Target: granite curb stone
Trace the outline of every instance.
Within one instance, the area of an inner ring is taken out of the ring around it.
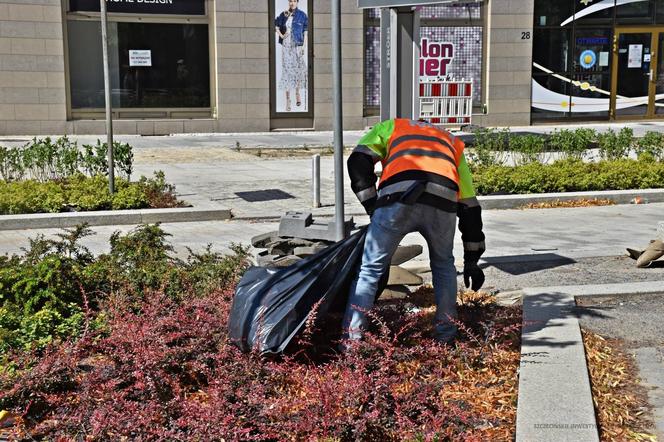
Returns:
[[[280,219],[285,213],[265,214],[254,216],[232,216],[231,209],[221,208],[197,208],[125,210],[65,213],[50,214],[0,215],[0,230],[17,230],[71,227],[87,221],[91,226],[142,224],[140,223],[209,221],[233,219],[238,220],[269,220]],[[664,202],[664,189],[639,190],[582,192],[489,196],[478,197],[483,209],[487,210],[498,209],[517,209],[532,203],[562,200],[595,199],[609,199],[619,204],[627,204],[639,196],[649,203]],[[334,206],[315,213],[315,217],[330,217],[334,215]],[[363,210],[349,207],[345,216],[360,216],[365,215]]]
[[[600,191],[588,192],[570,192],[535,194],[478,196],[478,200],[484,210],[498,210],[520,209],[530,204],[546,202],[590,199],[610,200],[617,204],[629,204],[637,197],[642,198],[643,204],[664,202],[664,189],[644,189],[642,190]],[[271,220],[280,219],[284,213],[274,214],[264,214],[253,216],[239,215],[233,218],[237,220]],[[345,216],[362,216],[367,214],[363,208],[350,206],[346,208]],[[314,217],[329,217],[334,216],[334,205],[315,211]],[[348,199],[345,204],[348,205]]]
[[[0,230],[17,230],[72,227],[86,222],[91,226],[120,225],[127,225],[153,223],[173,223],[180,222],[228,220],[232,218],[231,210],[227,209],[214,209],[179,208],[175,209],[152,209],[130,210],[104,211],[65,213],[57,213],[17,215],[0,215]]]
[[[553,202],[559,200],[564,201],[590,199],[603,199],[610,200],[617,204],[630,204],[635,198],[639,197],[646,203],[653,203],[664,202],[664,189],[638,189],[634,190],[623,190],[580,192],[567,192],[535,194],[508,195],[490,196],[483,196],[477,197],[483,209],[515,209],[533,203]]]
[[[664,281],[650,282],[526,288],[523,292],[523,323],[517,416],[516,441],[531,442],[555,440],[572,442],[599,441],[598,431],[583,343],[578,320],[572,312],[575,296],[592,296],[655,293],[663,291]]]

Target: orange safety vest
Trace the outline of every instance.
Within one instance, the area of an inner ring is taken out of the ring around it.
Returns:
[[[458,168],[464,148],[464,144],[457,141],[449,132],[441,130],[428,124],[406,119],[395,119],[395,127],[388,144],[389,148],[387,157],[382,161],[383,169],[381,177],[381,184],[387,181],[392,177],[402,172],[415,170],[433,173],[446,177],[458,184],[459,180]]]

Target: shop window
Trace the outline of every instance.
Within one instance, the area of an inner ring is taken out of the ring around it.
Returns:
[[[656,8],[656,23],[659,24],[664,24],[664,0],[656,0],[655,4]]]
[[[483,29],[480,25],[473,27],[424,27],[420,28],[420,33],[421,39],[429,39],[427,41],[451,43],[454,49],[453,57],[447,68],[447,75],[454,79],[473,79],[473,102],[474,106],[481,106],[482,102],[482,53]]]
[[[450,43],[454,46],[454,59],[449,63],[448,75],[455,79],[473,79],[474,99],[474,105],[478,107],[483,104],[482,87],[484,51],[483,43],[484,21],[484,6],[477,4],[462,4],[460,5],[442,5],[422,7],[420,11],[421,25],[420,31],[421,38],[426,38],[433,42]],[[378,8],[364,10],[364,17],[364,111],[365,115],[378,115],[380,104],[380,12]]]
[[[587,25],[611,25],[613,22],[615,9],[614,6],[614,2],[609,1],[608,4],[606,2],[602,4],[604,8],[598,10],[597,7],[598,6],[597,2],[591,2],[586,4],[583,2],[577,2],[574,18],[574,26]]]
[[[655,2],[652,0],[643,1],[625,4],[617,4],[615,9],[616,24],[652,24],[655,15],[654,11],[655,7]]]
[[[574,14],[574,0],[560,0],[556,1],[546,0],[536,0],[534,12],[534,26],[559,26],[564,21]]]
[[[611,47],[613,32],[612,28],[597,28],[593,29],[585,28],[578,28],[575,33],[574,44],[574,52],[572,58],[572,70],[576,72],[585,73],[609,73],[611,68],[612,47]]]
[[[181,24],[109,22],[109,59],[113,107],[122,109],[143,108],[210,108],[210,88],[208,26],[201,24]],[[102,52],[99,22],[69,20],[68,25],[69,65],[72,109],[91,109],[104,107],[104,86],[102,64]]]
[[[583,74],[576,74],[572,77],[571,90],[571,109],[573,117],[605,119],[609,117],[609,110],[611,83],[609,74],[585,73]]]
[[[557,72],[563,72],[569,70],[569,60],[571,49],[571,30],[566,28],[548,28],[544,29],[534,29],[533,52],[533,62],[550,71]]]
[[[364,57],[365,57],[364,84],[364,101],[365,109],[371,109],[376,115],[380,106],[380,26],[365,26]]]
[[[443,20],[468,21],[470,22],[474,20],[477,21],[481,19],[481,4],[467,4],[465,5],[448,5],[426,6],[422,7],[420,11],[420,17],[422,21],[431,20]]]
[[[565,80],[564,76],[557,76],[542,74],[533,74],[532,93],[532,116],[534,120],[554,120],[563,118],[571,115],[570,94],[570,83]]]

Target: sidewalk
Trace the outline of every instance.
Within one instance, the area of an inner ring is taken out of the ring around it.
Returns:
[[[186,257],[188,248],[198,252],[210,243],[215,251],[227,251],[231,243],[250,244],[252,236],[277,230],[279,217],[289,210],[312,211],[316,219],[334,215],[334,177],[333,158],[329,154],[321,156],[321,208],[311,209],[311,158],[305,148],[321,147],[326,151],[332,135],[328,133],[195,135],[162,137],[117,137],[122,141],[130,142],[135,148],[135,176],[152,174],[153,170],[164,170],[168,182],[175,184],[180,197],[199,208],[214,209],[231,209],[235,216],[233,220],[163,224],[162,228],[171,235],[168,239],[180,257]],[[623,257],[626,247],[643,248],[657,235],[657,223],[664,220],[664,203],[564,209],[514,210],[485,210],[483,216],[488,249],[481,262],[487,277],[485,289],[516,294],[525,287],[560,286],[651,281],[659,285],[664,279],[664,266],[650,269],[636,269],[633,260]],[[0,254],[21,253],[21,249],[29,246],[29,239],[40,235],[51,236],[58,233],[58,229],[0,231]],[[81,242],[95,254],[109,251],[109,238],[114,231],[129,232],[134,226],[105,226],[92,228],[97,234]],[[537,381],[521,389],[520,394],[528,393],[536,402],[545,397],[558,409],[560,404],[556,396],[541,393],[547,388],[557,388],[555,384],[536,373],[530,378]],[[425,252],[404,266],[422,271],[426,282],[430,280],[427,245],[419,234],[409,234],[401,244],[421,244]],[[351,190],[348,180],[344,175],[345,198],[344,205],[347,216],[355,216],[356,225],[366,224],[369,220]],[[262,150],[294,147],[302,148],[299,154],[305,157],[289,158]],[[455,240],[455,256],[458,270],[463,267],[463,248],[458,231]],[[664,124],[646,123],[633,126],[637,135],[655,129],[664,131]],[[575,369],[587,374],[578,338]],[[352,145],[361,136],[360,132],[346,133],[345,142]],[[565,337],[554,320],[552,326],[555,339]],[[522,128],[531,132],[550,131],[555,127],[539,127]],[[567,400],[576,406],[578,393],[574,388]],[[74,137],[80,142],[94,142],[98,137]],[[522,421],[527,414],[520,410],[521,425],[530,428],[530,421]],[[550,343],[536,351],[555,353]],[[569,328],[578,334],[578,324],[567,324]],[[553,373],[566,373],[553,365]],[[0,145],[8,145],[7,141],[0,138]],[[535,417],[539,419],[545,414],[538,412]],[[534,440],[528,434],[523,440]],[[601,125],[598,130],[606,129],[608,125]]]
[[[302,131],[298,132],[225,133],[178,134],[163,136],[119,135],[115,135],[115,141],[130,143],[137,149],[150,148],[208,148],[213,147],[238,148],[242,149],[253,148],[327,147],[333,145],[333,131]],[[648,131],[657,131],[664,132],[664,121],[649,121],[645,122],[606,122],[575,124],[559,124],[509,127],[512,132],[523,133],[550,133],[557,129],[591,128],[603,133],[609,129],[617,131],[624,127],[632,128],[636,137],[642,136]],[[8,136],[0,136],[0,145],[7,146],[23,145],[31,140],[31,136]],[[105,135],[78,135],[68,134],[69,138],[76,141],[80,144],[95,143],[97,139],[105,139]],[[365,131],[344,131],[344,144],[348,147],[354,146]],[[463,137],[470,134],[467,132],[457,132]],[[63,134],[54,134],[56,138]]]

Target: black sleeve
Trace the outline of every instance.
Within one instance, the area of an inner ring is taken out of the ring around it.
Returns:
[[[459,228],[464,246],[464,262],[477,262],[485,251],[485,236],[483,232],[482,211],[481,207],[475,200],[475,204],[469,205],[460,202],[458,206],[457,214],[459,218]]]
[[[347,165],[352,189],[364,207],[368,214],[372,214],[376,203],[377,197],[375,192],[377,179],[374,169],[374,159],[369,155],[362,152],[353,152],[347,160]]]

